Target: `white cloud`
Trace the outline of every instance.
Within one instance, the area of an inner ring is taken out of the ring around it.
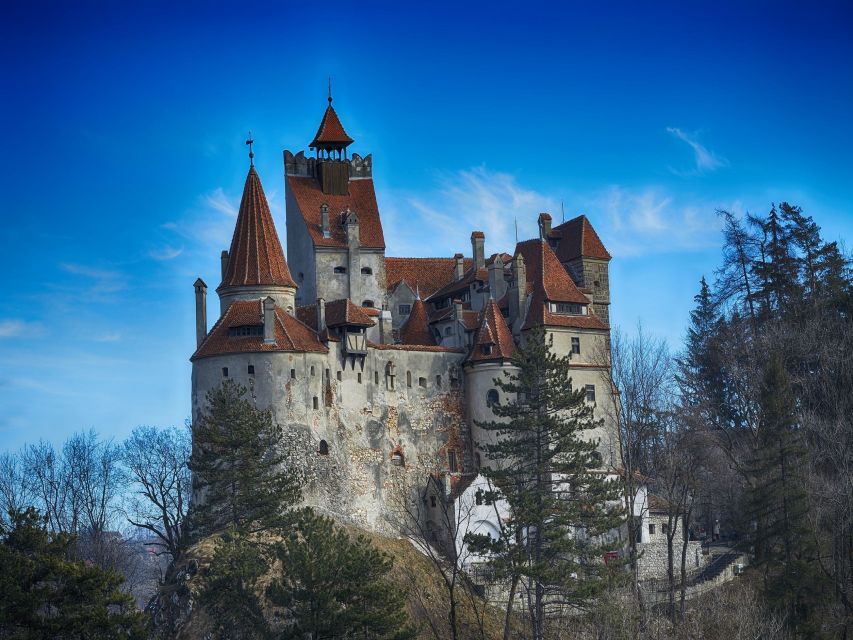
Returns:
[[[705,147],[696,140],[695,134],[689,134],[676,127],[667,127],[666,131],[689,146],[693,151],[694,155],[695,167],[693,170],[686,172],[670,169],[675,173],[679,175],[698,175],[705,172],[709,172],[728,165],[728,161],[714,152]]]
[[[166,245],[159,248],[150,250],[148,255],[153,259],[159,261],[166,261],[174,259],[181,255],[184,250],[184,246],[174,247],[170,245]]]
[[[231,198],[226,195],[220,186],[211,192],[203,196],[203,202],[210,208],[231,218],[236,218],[238,211],[238,204]]]
[[[61,263],[60,267],[67,272],[93,281],[87,292],[92,295],[109,294],[117,292],[126,288],[126,276],[120,272],[101,269],[75,263]]]
[[[23,336],[29,334],[39,334],[43,331],[41,324],[34,322],[29,322],[17,319],[8,319],[4,320],[0,320],[0,338],[9,338]]]
[[[555,226],[560,223],[560,201],[519,184],[514,176],[479,167],[451,174],[440,174],[435,189],[415,195],[396,192],[381,193],[379,197],[389,255],[449,256],[458,251],[470,254],[469,241],[471,230],[485,231],[487,255],[500,250],[511,252],[515,245],[515,223],[517,219],[519,241],[538,236],[537,221],[539,212],[546,211],[552,214]],[[715,211],[719,208],[739,210],[739,203],[682,198],[664,187],[654,186],[628,187],[619,184],[591,190],[565,193],[566,220],[585,212],[612,254],[624,257],[670,252],[703,250],[717,245],[719,224]]]
[[[110,332],[97,335],[93,339],[95,342],[108,343],[116,342],[120,341],[122,337],[122,333],[115,331],[117,332]]]

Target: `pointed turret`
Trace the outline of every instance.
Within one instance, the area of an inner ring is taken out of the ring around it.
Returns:
[[[471,363],[502,361],[509,361],[515,351],[515,346],[511,332],[495,300],[491,297],[482,312],[480,325],[475,335],[473,347],[467,361]]]
[[[250,166],[245,184],[231,245],[227,257],[223,254],[223,279],[216,292],[220,295],[223,313],[232,300],[273,297],[279,306],[292,313],[297,284],[291,277],[265,194],[255,166]]]
[[[418,294],[413,304],[409,315],[406,321],[400,328],[400,341],[403,344],[418,345],[435,345],[436,343],[433,335],[429,328],[428,321],[429,321],[426,306]]]
[[[336,112],[332,106],[332,98],[329,94],[328,101],[328,105],[322,119],[316,134],[308,147],[320,151],[339,151],[344,149],[348,146],[353,143],[353,139],[347,134]]]

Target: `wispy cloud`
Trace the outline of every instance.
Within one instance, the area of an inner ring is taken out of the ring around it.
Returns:
[[[536,237],[538,212],[551,212],[555,224],[560,224],[560,201],[524,186],[512,175],[480,167],[451,174],[440,174],[434,190],[416,196],[398,192],[380,193],[385,231],[390,254],[422,256],[435,255],[451,255],[457,251],[471,252],[468,243],[471,230],[485,231],[487,253],[512,250],[515,244],[515,225],[517,220],[519,240]],[[602,188],[564,193],[567,219],[583,213],[588,215],[611,253],[624,257],[705,249],[715,245],[719,239],[714,232],[720,226],[714,211],[720,207],[738,210],[740,203],[686,199],[663,187],[653,185],[636,187],[610,185]]]
[[[120,341],[122,337],[122,333],[115,331],[117,332],[109,332],[97,335],[92,339],[96,342],[107,343],[111,343]]]
[[[126,288],[126,276],[121,272],[102,269],[74,263],[61,263],[60,267],[65,271],[72,274],[81,276],[92,282],[86,292],[93,295],[98,295],[115,293]]]
[[[35,322],[30,322],[18,319],[6,319],[0,321],[0,339],[5,338],[10,338],[28,335],[38,334],[42,333],[43,329],[42,324]]]
[[[728,165],[728,161],[723,157],[714,152],[698,142],[696,138],[696,134],[691,134],[675,127],[667,127],[666,131],[689,146],[693,150],[695,166],[692,170],[686,172],[670,168],[676,175],[699,175],[706,172],[710,172]]]
[[[152,259],[159,261],[167,261],[175,259],[182,254],[184,250],[184,246],[174,247],[170,245],[166,245],[155,249],[151,249],[148,254]]]
[[[215,210],[231,218],[236,218],[238,211],[237,204],[235,200],[227,196],[222,188],[218,187],[201,198],[208,208]]]

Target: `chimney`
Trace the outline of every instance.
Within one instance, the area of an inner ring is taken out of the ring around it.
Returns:
[[[461,280],[464,274],[464,259],[463,254],[457,252],[454,256],[455,264],[455,280]]]
[[[322,297],[316,299],[316,317],[317,329],[318,333],[322,332],[326,329],[325,310],[325,301]]]
[[[326,238],[330,237],[329,214],[329,207],[327,203],[323,203],[320,208],[321,214],[321,226],[323,237]]]
[[[197,347],[199,347],[204,340],[207,334],[206,305],[207,285],[200,277],[194,282],[196,310],[196,329]]]
[[[524,316],[527,293],[526,272],[526,265],[522,254],[518,253],[515,257],[513,270],[514,274],[514,284],[516,291],[516,300],[518,312],[518,319]]]
[[[453,302],[454,312],[453,316],[455,320],[462,321],[463,319],[463,302],[459,299],[454,299]]]
[[[489,282],[490,296],[497,301],[502,298],[506,290],[506,283],[504,279],[504,264],[500,255],[496,255],[488,270],[488,278]]]
[[[474,231],[471,236],[472,250],[475,270],[479,270],[485,268],[485,261],[484,250],[485,236],[483,232],[479,231]]]
[[[221,254],[221,277],[223,281],[224,281],[228,266],[229,260],[229,251],[223,250]]]
[[[390,312],[387,308],[380,311],[379,321],[380,343],[383,344],[391,344],[394,342],[392,324],[392,317]]]
[[[275,300],[269,296],[263,300],[263,310],[264,344],[271,344],[275,343],[275,333],[274,329],[275,313]]]
[[[359,222],[357,214],[348,208],[345,212],[345,220],[344,224],[347,237],[347,242],[350,247],[357,246],[359,245]]]
[[[544,212],[539,214],[538,222],[540,238],[542,240],[547,240],[551,232],[552,218],[550,214]]]

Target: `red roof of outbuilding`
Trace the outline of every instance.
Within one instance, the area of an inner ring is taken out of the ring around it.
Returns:
[[[297,286],[291,277],[267,201],[256,168],[251,166],[246,180],[230,248],[227,268],[219,288],[248,285],[275,285],[295,287]]]
[[[472,362],[482,362],[510,360],[515,350],[515,346],[512,334],[494,299],[490,299],[482,312],[480,326],[475,335],[472,349],[467,361]],[[484,353],[482,347],[491,345],[490,353]]]
[[[551,236],[560,238],[557,249],[557,256],[562,263],[580,257],[590,257],[608,261],[612,258],[604,246],[598,235],[584,214],[557,226],[552,229]]]
[[[385,261],[387,289],[390,293],[401,282],[405,282],[413,291],[418,290],[423,298],[427,298],[439,289],[455,280],[455,258],[403,258],[387,257]],[[465,270],[469,269],[473,263],[472,259],[466,258],[462,261]]]
[[[311,149],[327,147],[338,148],[346,147],[354,141],[347,135],[334,109],[331,104],[331,97],[328,106],[324,114],[316,134],[309,146]]]
[[[361,308],[357,306],[348,299],[341,299],[328,302],[325,305],[325,316],[326,326],[330,327],[345,326],[353,326],[370,327],[376,324]]]
[[[262,336],[228,336],[228,329],[232,327],[263,325],[263,300],[234,301],[215,325],[190,360],[212,356],[233,353],[279,351],[290,352],[326,352],[327,348],[321,342],[316,332],[280,308],[276,307],[274,329],[275,343],[266,344]]]
[[[435,345],[436,343],[433,335],[428,326],[429,321],[426,306],[420,298],[416,298],[411,308],[409,316],[405,322],[400,328],[399,334],[401,343],[411,345]]]
[[[347,247],[347,240],[344,228],[344,212],[349,209],[357,214],[359,222],[359,236],[361,248],[385,248],[384,237],[372,179],[358,179],[349,181],[348,194],[344,195],[323,194],[319,180],[312,177],[286,176],[286,185],[296,202],[314,245],[320,247]],[[321,207],[324,203],[329,206],[330,237],[324,237],[321,224]]]

